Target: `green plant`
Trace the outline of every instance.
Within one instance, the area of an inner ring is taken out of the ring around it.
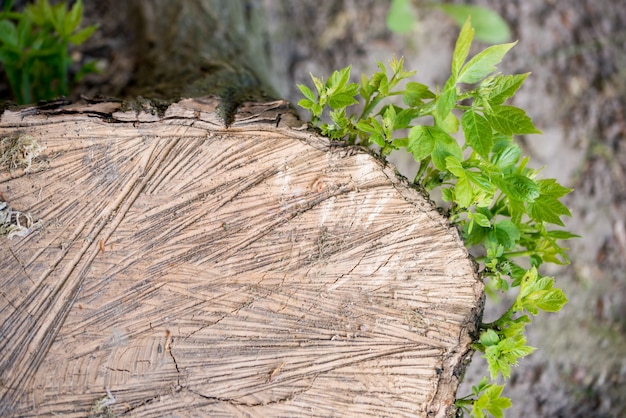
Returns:
[[[395,32],[400,33],[408,32],[416,26],[416,8],[413,6],[417,3],[422,9],[426,7],[439,9],[450,17],[461,27],[469,17],[472,20],[476,38],[481,41],[489,43],[507,42],[510,38],[510,31],[507,23],[497,13],[490,9],[481,6],[471,5],[464,5],[436,2],[422,3],[417,1],[407,0],[391,0],[390,8],[387,17],[387,24],[388,28]]]
[[[69,91],[69,69],[72,61],[69,52],[70,44],[78,45],[86,41],[96,29],[95,25],[78,30],[82,18],[83,10],[82,0],[77,0],[69,11],[65,2],[51,6],[47,0],[39,0],[27,6],[22,13],[11,11],[13,1],[8,0],[0,14],[0,59],[17,102],[21,104],[30,103],[41,100],[48,100],[63,95],[67,95]],[[84,65],[74,78],[78,80],[87,73],[95,71],[95,66],[91,63]]]
[[[298,85],[304,97],[298,104],[312,113],[312,125],[317,126],[323,135],[355,145],[377,148],[382,158],[394,150],[403,149],[411,154],[419,167],[413,183],[429,192],[440,190],[450,221],[457,226],[479,265],[480,275],[490,292],[518,289],[515,302],[497,321],[483,324],[473,346],[487,359],[491,381],[509,377],[511,367],[535,349],[526,344],[525,327],[540,310],[551,312],[559,311],[567,301],[565,293],[554,286],[554,280],[539,273],[538,268],[544,263],[568,264],[567,250],[557,243],[577,236],[563,229],[552,229],[550,225],[564,226],[561,216],[572,216],[560,199],[572,190],[562,186],[554,179],[539,179],[537,171],[528,167],[529,158],[521,156],[521,149],[513,140],[514,135],[540,133],[524,110],[504,103],[521,87],[528,74],[504,75],[496,72],[496,66],[516,43],[496,45],[487,48],[468,60],[474,31],[468,20],[462,28],[452,56],[451,74],[444,86],[434,91],[423,84],[411,81],[399,84],[416,73],[404,69],[403,59],[391,59],[390,74],[382,63],[378,63],[379,71],[370,77],[362,76],[360,85],[350,82],[351,67],[336,71],[326,81],[311,75],[315,92],[307,86]],[[510,400],[501,396],[503,387],[483,380],[470,396],[457,400],[457,407],[476,417],[484,416],[484,411],[496,417],[502,416],[502,410],[510,406]],[[349,113],[348,109],[358,104],[361,112]],[[401,98],[404,105],[389,102],[394,97]],[[460,143],[451,134],[462,136]]]

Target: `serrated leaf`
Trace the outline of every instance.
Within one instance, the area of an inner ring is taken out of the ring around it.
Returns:
[[[470,84],[476,83],[496,70],[496,65],[499,64],[504,56],[517,42],[490,46],[472,58],[461,70],[458,77],[458,82]]]
[[[415,18],[412,6],[410,0],[392,0],[386,21],[389,29],[397,33],[405,33],[411,31],[415,23]]]
[[[487,160],[493,146],[493,135],[491,126],[485,118],[473,110],[470,109],[463,114],[461,122],[466,141],[480,156]]]
[[[473,418],[482,418],[486,415],[481,411],[485,410],[495,418],[504,418],[503,410],[511,407],[511,401],[509,398],[503,397],[501,395],[503,389],[503,385],[489,385],[473,404],[472,415]]]
[[[464,169],[460,160],[452,156],[448,156],[445,160],[447,170],[457,177],[465,177],[465,169]]]
[[[298,102],[298,106],[299,106],[307,110],[312,110],[314,105],[315,104],[311,101],[307,99],[302,99]]]
[[[412,120],[420,116],[418,109],[406,108],[397,113],[395,119],[393,128],[396,130],[399,129],[404,129],[409,127]]]
[[[534,202],[540,195],[539,188],[533,180],[525,176],[517,174],[509,174],[504,178],[504,182],[500,184],[502,190],[510,199],[522,202]]]
[[[562,240],[566,240],[576,238],[580,238],[580,235],[575,234],[568,231],[562,230],[550,230],[552,231],[547,231],[547,236],[548,236],[552,238]]]
[[[444,121],[456,103],[457,97],[457,90],[455,80],[451,76],[447,81],[437,100],[436,109],[436,121]]]
[[[530,73],[521,74],[501,76],[499,76],[494,79],[493,84],[489,93],[486,98],[492,106],[496,105],[500,105],[505,102],[508,98],[513,97],[516,92],[524,82]]]
[[[510,31],[506,21],[491,9],[479,6],[471,5],[461,5],[445,3],[435,3],[434,6],[439,8],[454,19],[459,26],[463,25],[469,17],[476,32],[475,35],[478,40],[488,43],[496,43],[505,42],[510,39]]]
[[[435,127],[435,134],[436,140],[434,148],[432,152],[432,161],[436,168],[442,171],[446,171],[446,159],[449,155],[455,157],[459,160],[463,160],[462,152],[456,140],[444,131]]]
[[[456,204],[461,208],[467,208],[472,204],[473,200],[473,190],[471,185],[467,177],[463,176],[458,178],[456,184],[454,192]]]
[[[509,168],[514,166],[519,160],[521,156],[521,151],[518,145],[514,144],[510,144],[496,154],[492,159],[492,163],[496,165],[499,169],[503,171]]]
[[[527,116],[525,111],[519,108],[512,106],[503,105],[501,106],[494,106],[492,109],[492,113],[486,115],[488,120],[490,121],[494,129],[505,135],[543,133],[535,127],[531,119]]]
[[[463,25],[456,42],[451,65],[451,73],[455,78],[459,76],[459,73],[468,56],[474,34],[474,30],[470,22],[470,19],[467,19]]]
[[[382,148],[385,147],[386,143],[384,138],[383,135],[382,135],[378,133],[374,133],[369,139],[369,140],[377,145]]]
[[[298,84],[297,86],[298,88],[305,97],[311,101],[314,102],[316,101],[316,98],[313,92],[306,86],[302,84]]]
[[[543,179],[537,181],[538,186],[540,191],[542,195],[550,196],[555,198],[559,198],[564,196],[573,191],[573,189],[565,187],[559,184],[556,179]]]
[[[520,237],[520,232],[517,226],[511,221],[507,219],[504,219],[494,224],[491,234],[495,241],[506,249],[510,249],[515,247],[517,242]]]
[[[487,228],[491,227],[491,223],[488,217],[483,214],[479,212],[475,212],[472,214],[472,218],[479,226]]]
[[[348,82],[350,77],[351,67],[352,66],[348,66],[339,70],[335,70],[331,75],[326,84],[326,86],[329,90],[329,94],[335,91],[340,91]]]
[[[553,288],[553,289],[538,291],[531,293],[526,299],[527,303],[531,303],[538,308],[547,312],[558,312],[568,301],[563,291],[557,288]]]
[[[433,151],[437,137],[441,135],[442,131],[434,127],[418,125],[410,129],[408,137],[408,141],[407,150],[413,154],[415,161],[421,161],[427,157],[430,156]]]
[[[552,223],[563,227],[564,225],[560,218],[562,216],[567,216],[571,217],[571,214],[568,208],[556,198],[549,196],[541,195],[532,202],[528,204],[528,208],[529,216],[536,221]]]
[[[373,126],[372,125],[370,120],[369,119],[367,120],[361,120],[356,124],[356,128],[359,130],[363,132],[369,133],[373,133],[377,132],[377,129]]]
[[[495,185],[486,177],[482,174],[467,170],[466,175],[471,182],[483,191],[489,194],[493,194],[496,190]]]
[[[413,107],[419,106],[423,104],[423,100],[428,99],[432,99],[437,96],[425,85],[420,83],[414,82],[409,82],[406,86],[406,90],[403,96],[403,100],[406,105]]]
[[[351,94],[342,93],[338,94],[333,94],[328,100],[328,104],[331,108],[336,109],[341,109],[351,105],[357,104],[358,102]]]

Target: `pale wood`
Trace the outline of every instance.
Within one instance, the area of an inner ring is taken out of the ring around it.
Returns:
[[[123,111],[118,103],[81,104],[49,109],[27,108],[2,114],[0,136],[26,132],[47,148],[32,171],[0,169],[0,191],[13,209],[30,213],[44,225],[26,237],[0,238],[0,412],[1,416],[128,414],[132,416],[406,416],[445,416],[452,413],[456,389],[481,312],[483,289],[458,234],[424,197],[370,154],[360,149],[330,146],[327,140],[303,129],[283,101],[261,104],[249,103],[239,109],[234,124],[227,130],[215,114],[215,98],[181,100],[161,115],[150,112]]]

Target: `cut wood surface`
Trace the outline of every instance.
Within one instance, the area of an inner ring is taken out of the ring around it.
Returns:
[[[30,134],[45,149],[28,170],[0,167],[0,195],[11,209],[30,214],[40,224],[24,237],[0,237],[0,416],[52,415],[203,416],[445,416],[451,413],[459,378],[470,351],[471,336],[481,315],[483,288],[457,232],[420,193],[394,174],[394,170],[359,148],[335,146],[308,130],[292,114],[286,102],[248,103],[239,109],[233,125],[226,129],[215,113],[217,100],[210,97],[173,103],[163,114],[122,109],[119,103],[86,103],[5,111],[0,121],[0,137]]]

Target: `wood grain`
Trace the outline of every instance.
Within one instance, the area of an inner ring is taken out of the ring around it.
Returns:
[[[35,171],[0,169],[0,190],[12,208],[30,213],[44,225],[26,237],[0,238],[0,416],[51,415],[77,416],[111,414],[137,416],[197,415],[212,416],[444,416],[451,413],[458,381],[482,307],[482,285],[457,233],[421,194],[395,175],[393,169],[360,149],[330,146],[327,140],[301,128],[284,102],[244,105],[238,112],[235,123],[226,130],[215,115],[216,99],[206,98],[177,102],[163,114],[122,110],[117,103],[77,104],[47,110],[32,108],[4,112],[0,121],[0,136],[26,132],[46,148]]]

